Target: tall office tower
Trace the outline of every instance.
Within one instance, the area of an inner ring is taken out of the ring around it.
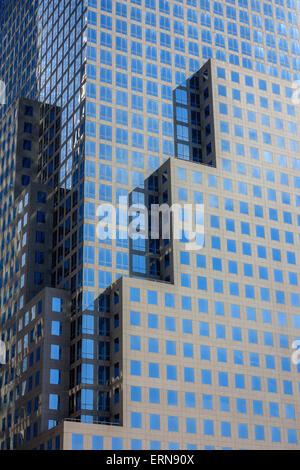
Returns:
[[[299,164],[297,131],[298,99],[293,93],[293,82],[300,79],[299,6],[292,0],[265,1],[153,0],[114,1],[110,0],[30,0],[25,4],[17,0],[0,3],[0,78],[6,85],[6,106],[0,106],[1,310],[1,340],[6,346],[5,363],[0,368],[0,448],[152,448],[294,448],[299,437],[298,368],[291,360],[292,344],[299,328],[298,285]],[[172,236],[180,220],[171,217],[171,240],[128,240],[126,211],[118,203],[135,202],[204,205],[204,216],[200,208],[193,218],[200,229],[192,246],[182,232],[178,240]],[[116,233],[99,231],[98,223],[108,218],[109,204],[116,208]]]

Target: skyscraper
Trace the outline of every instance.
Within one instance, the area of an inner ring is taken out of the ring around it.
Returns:
[[[299,442],[299,368],[291,358],[300,322],[298,285],[300,205],[298,100],[293,87],[300,77],[298,3],[291,1],[134,0],[120,2],[108,0],[46,1],[1,2],[0,79],[6,84],[6,105],[0,107],[1,339],[5,344],[6,358],[0,370],[1,448],[119,449],[292,448]],[[170,217],[172,236],[179,222],[187,221],[184,204],[203,206],[191,216],[199,231],[191,248],[186,232],[177,237],[149,239],[145,216],[140,239],[129,240],[127,212],[119,202],[181,206],[179,218]],[[109,208],[116,208],[116,230],[98,231],[103,219],[110,220]]]

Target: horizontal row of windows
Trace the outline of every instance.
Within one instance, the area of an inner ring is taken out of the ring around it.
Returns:
[[[243,329],[237,326],[227,327],[221,324],[211,325],[207,322],[201,321],[199,324],[199,335],[203,337],[208,337],[212,336],[218,339],[226,339],[226,331],[230,340],[240,342],[246,341],[250,344],[256,344],[260,343],[266,346],[274,347],[274,333],[265,331],[261,332],[255,329]],[[144,349],[143,344],[145,342],[145,349],[153,353],[163,353],[176,356],[179,351],[185,357],[195,358],[195,349],[199,347],[190,342],[181,344],[174,340],[166,340],[164,345],[157,339],[152,337],[144,339],[137,335],[130,335],[129,340],[130,350],[140,351]],[[216,347],[219,362],[227,362],[227,349],[218,347],[220,343]],[[289,339],[287,335],[279,334],[279,348],[289,349]],[[281,357],[282,370],[291,371],[290,357]],[[249,353],[250,362],[258,368],[260,362],[258,353]],[[233,354],[235,363],[240,364],[244,364],[243,358],[244,354],[240,351],[234,351],[238,354]],[[268,355],[266,358],[266,368],[275,368],[275,360],[273,356]],[[300,326],[300,316],[295,315],[293,318],[295,327]],[[172,317],[166,317],[165,322],[171,323]],[[183,323],[183,333],[187,333],[185,323]],[[184,320],[189,325],[192,329],[192,321]],[[215,329],[214,334],[210,334],[212,329]],[[174,327],[175,329],[175,320],[173,317]],[[227,330],[231,330],[230,336]],[[273,367],[269,366],[273,363]]]
[[[181,308],[184,310],[191,310],[192,300],[191,296],[187,296],[181,295]],[[130,290],[130,301],[135,302],[140,302],[140,289],[131,287]],[[148,291],[148,305],[157,305],[157,291]],[[278,303],[282,303],[279,301],[284,299],[284,292],[276,291],[275,292]],[[198,304],[199,308],[205,308],[205,302],[208,302],[204,299],[198,299]],[[169,303],[170,302],[167,306],[175,308],[173,302],[171,294],[171,298],[167,297]],[[299,294],[291,294],[291,296],[295,295],[297,298]],[[230,283],[235,285],[238,283]],[[199,310],[204,311],[205,310]]]
[[[113,4],[112,0],[88,0],[88,7],[95,9],[99,8],[102,11],[113,13],[113,12],[118,16],[127,17],[127,10],[130,8],[120,2],[116,2],[114,10],[113,9]],[[272,16],[273,6],[266,4],[262,4],[260,0],[252,0],[248,2],[248,0],[227,0],[228,4],[237,5],[241,8],[251,8],[252,11],[258,12],[262,12],[267,15]],[[159,12],[170,13],[170,1],[166,0],[131,0],[131,3],[139,6],[143,6],[147,9],[155,11],[158,7]],[[211,7],[215,13],[217,13],[221,5],[218,1],[208,0],[186,0],[185,2],[187,6],[195,8],[200,8],[201,10],[210,11]],[[296,10],[296,5],[295,0],[276,0],[276,11],[280,10],[280,6],[285,7],[292,10]],[[185,8],[178,5],[173,5],[174,10]],[[183,1],[179,2],[183,4]]]
[[[219,113],[222,114],[227,115],[228,113],[228,107],[227,103],[219,102]],[[255,98],[254,94],[246,94],[246,100],[247,104],[251,104],[255,105]],[[273,111],[280,112],[282,111],[282,106],[280,102],[278,101],[274,101],[273,104]],[[293,105],[291,105],[287,104],[286,109],[287,114],[293,116],[295,115],[295,109]],[[260,97],[260,107],[263,108],[268,109],[269,105],[268,104],[268,100],[264,98]],[[237,115],[238,111],[233,108],[235,114],[234,117],[240,117]]]
[[[260,318],[263,323],[272,324],[276,315],[277,325],[281,327],[287,326],[287,319],[291,317],[282,312],[273,313],[270,310],[262,309],[260,313],[255,307],[245,306],[245,316],[242,308],[236,304],[230,304],[228,308],[231,317],[237,319],[241,319],[241,314],[247,320],[253,322],[259,321]],[[166,316],[164,319],[164,325],[160,323],[161,321],[158,314],[150,313],[146,316],[141,317],[140,311],[130,310],[129,324],[133,326],[141,326],[143,317],[145,320],[145,325],[153,329],[164,328],[168,331],[172,331],[175,332],[178,327],[178,319],[172,316]],[[225,316],[225,304],[221,301],[214,301],[213,305],[210,312],[220,316]],[[193,324],[192,320],[182,318],[182,332],[184,333],[193,334]],[[172,294],[165,294],[165,307],[174,307]],[[280,347],[284,347],[288,348],[288,340],[287,336],[283,334],[279,336],[280,340]],[[293,314],[293,327],[298,328],[300,324],[299,321],[299,316]],[[206,300],[202,300],[202,309],[209,304]]]
[[[235,162],[237,174],[250,177],[256,180],[260,180],[264,176],[267,181],[271,183],[277,183],[283,186],[289,186],[292,184],[296,189],[300,189],[300,178],[297,176],[292,177],[285,173],[275,174],[274,170],[266,169],[264,175],[260,167],[253,165],[249,166],[241,162]],[[102,163],[98,165],[95,161],[86,159],[84,169],[85,176],[89,178],[99,178],[102,180],[111,181],[115,172],[115,178],[120,178],[117,173],[128,172],[127,168],[116,168],[108,163]],[[143,153],[135,151],[128,151],[127,149],[115,147],[115,156],[116,162],[122,165],[126,165],[130,162],[133,167],[144,169],[146,156]],[[278,188],[266,188],[267,199],[271,201],[277,201]],[[232,161],[224,158],[221,161],[223,171],[230,172],[235,170]],[[249,182],[238,181],[238,192],[246,195],[249,189],[241,189],[250,187]],[[177,179],[181,181],[187,181],[187,174],[184,168],[177,168]],[[194,172],[191,176],[193,183],[202,184],[202,172]],[[219,197],[216,195],[208,195],[210,207],[214,207],[218,208],[218,201]],[[208,185],[214,187],[218,187],[218,178],[213,175],[208,177]],[[233,182],[227,178],[223,178],[223,189],[228,191],[233,184]],[[203,193],[194,191],[194,202],[200,203],[203,199]],[[287,204],[290,199],[290,193],[281,192],[282,203]],[[187,201],[187,191],[180,187],[180,193],[178,190],[178,197]],[[256,190],[257,193],[262,190],[260,186],[260,190]],[[258,186],[252,184],[252,188]]]
[[[171,10],[170,2],[164,0],[159,2],[157,11],[166,15],[172,15],[176,18],[185,19],[189,22],[198,23],[198,11],[189,7],[201,8],[199,9],[223,16],[226,14],[227,18],[237,19],[237,9],[232,6],[225,6],[221,3],[216,1],[212,2],[213,7],[211,12],[209,0],[200,0],[200,5],[195,1],[189,3],[187,8],[174,3]],[[265,16],[273,18],[274,15],[277,20],[283,21],[287,21],[291,24],[297,25],[297,15],[291,11],[286,11],[278,6],[274,7],[265,3],[261,5],[259,1],[251,3],[251,12],[260,13]],[[132,6],[128,7],[127,13],[127,6],[117,3],[116,6],[116,15],[142,23],[143,21],[142,9]],[[145,24],[156,25],[156,15],[150,11],[146,11],[144,20]],[[97,13],[92,10],[88,10],[88,23],[97,26]],[[249,12],[242,10],[238,10],[240,22],[249,23]],[[100,21],[102,26],[110,26],[111,17],[101,14]],[[289,2],[288,9],[296,10],[295,2]],[[101,11],[112,13],[112,9],[104,8],[101,5]],[[168,17],[162,17],[161,23],[170,21]],[[151,7],[145,6],[156,12],[156,7],[155,3]],[[239,5],[239,7],[248,8],[246,0],[243,5]],[[252,13],[252,21],[256,21],[256,17],[261,18]],[[181,22],[174,20],[177,24],[184,26]],[[95,5],[88,5],[96,9]],[[123,6],[120,10],[118,5]],[[229,2],[234,5],[236,2]],[[202,17],[203,13],[201,13],[200,18]],[[135,2],[139,5],[141,3]]]
[[[256,441],[266,441],[265,428],[263,425],[254,425],[248,428],[248,424],[238,423],[236,427],[237,437],[240,439],[247,439],[251,438],[250,431]],[[288,444],[297,444],[297,434],[296,429],[287,429],[283,438],[283,431],[278,427],[270,426],[270,434],[271,442],[281,442],[285,436]],[[232,437],[232,427],[230,422],[226,421],[221,421],[218,425],[220,437]],[[203,434],[207,436],[215,436],[215,426],[213,420],[203,420],[202,427]],[[80,434],[72,434],[72,450],[84,450],[84,436]],[[92,436],[92,450],[104,450],[104,436]],[[186,418],[185,423],[185,432],[189,434],[196,434],[196,421],[194,418]],[[109,448],[113,450],[123,450],[123,438],[119,437],[112,437]],[[150,430],[160,430],[160,416],[153,414],[149,416]],[[169,431],[178,432],[178,417],[169,416],[167,419]],[[138,450],[148,448],[142,445],[142,439],[131,439],[131,449]],[[161,449],[161,441],[149,441],[149,449],[154,450]],[[139,413],[131,415],[133,428],[139,428]],[[179,443],[173,442],[168,443],[168,450],[173,450],[180,449]],[[197,444],[187,444],[186,449],[190,450],[197,449]],[[204,449],[214,449],[214,446],[207,446]]]
[[[232,437],[233,427],[229,421],[223,421],[215,424],[213,420],[203,419],[202,427],[202,431],[205,436],[213,436],[217,434],[223,437]],[[180,419],[176,416],[169,416],[166,418],[167,424],[167,430],[170,432],[179,432],[182,426],[181,427]],[[163,424],[160,415],[154,414],[149,414],[149,429],[159,431]],[[197,429],[197,420],[194,418],[185,418],[185,427],[184,432],[194,434],[199,433],[200,429]],[[237,429],[237,437],[240,439],[246,439],[250,438],[249,433],[248,424],[242,424],[238,423],[236,427]],[[131,412],[131,428],[142,428],[142,413],[136,412]],[[264,425],[254,425],[254,439],[258,441],[265,441],[266,439]],[[282,430],[278,427],[271,427],[271,442],[281,442],[281,436]],[[297,444],[297,436],[296,429],[287,429],[287,438],[289,443]],[[217,433],[217,426],[221,430]]]
[[[292,80],[291,72],[285,69],[291,68],[297,72],[300,70],[300,58],[292,56],[291,58],[286,54],[279,52],[278,55],[275,51],[268,49],[266,54],[268,63],[267,65],[263,62],[258,62],[258,60],[264,60],[264,49],[255,45],[254,51],[256,60],[252,60],[252,51],[250,43],[243,43],[242,48],[243,55],[242,57],[232,52],[228,52],[228,58],[226,50],[216,49],[213,51],[212,45],[208,42],[209,45],[202,45],[200,49],[197,43],[189,42],[188,54],[197,57],[202,54],[204,60],[214,57],[218,60],[229,63],[236,66],[241,66],[246,69],[268,74],[273,77],[285,80]],[[189,58],[183,55],[174,53],[174,64],[175,68],[197,72],[200,67],[199,59]],[[145,58],[154,62],[158,61],[158,56],[156,46],[146,46],[145,54]],[[120,37],[116,39],[116,50],[124,53],[128,52],[127,39]],[[107,33],[101,33],[101,47],[113,48],[111,35]],[[95,62],[97,61],[97,51],[95,47],[88,45],[88,60]],[[131,54],[139,57],[143,57],[142,45],[137,46],[135,41],[131,48]],[[185,73],[178,75],[176,71],[175,76],[176,84],[180,85],[185,82],[186,78]],[[160,64],[168,63],[171,66],[171,58],[167,59],[168,53],[160,54]],[[294,73],[293,78],[298,79],[299,73]]]
[[[186,408],[196,408],[196,402],[204,410],[217,410],[225,412],[235,411],[240,414],[251,414],[261,416],[265,414],[271,417],[283,417],[287,419],[295,419],[295,406],[292,404],[282,404],[272,401],[266,403],[260,400],[248,400],[244,398],[235,398],[223,396],[215,396],[207,394],[197,394],[193,392],[182,392],[182,398]],[[162,395],[166,396],[166,401],[169,406],[178,406],[179,400],[178,392],[174,390],[166,390],[163,394],[161,389],[155,388],[149,388],[144,399],[142,390],[140,386],[131,386],[130,393],[130,398],[132,402],[143,402],[147,401],[152,404],[161,404]],[[282,412],[280,415],[280,408]]]
[[[199,375],[195,374],[195,368],[191,367],[184,367],[182,371],[175,365],[163,365],[159,363],[148,362],[147,374],[142,374],[142,361],[130,360],[130,375],[135,376],[145,376],[154,379],[158,379],[163,378],[167,380],[174,381],[180,380],[186,383],[200,383],[209,386],[213,385],[221,387],[229,387],[229,381],[232,382],[232,386],[236,389],[248,389],[254,391],[265,391],[269,393],[281,393],[285,395],[294,395],[293,382],[289,380],[280,380],[281,384],[279,389],[279,384],[277,379],[257,376],[250,376],[239,373],[231,374],[224,372],[213,372],[209,369],[202,369],[198,371]],[[300,391],[300,381],[298,384],[298,394]]]
[[[156,440],[150,440],[148,444],[139,439],[131,439],[130,444],[130,448],[133,450],[140,450],[149,448],[151,450],[155,450],[166,449],[166,444]],[[84,450],[84,436],[79,434],[72,434],[72,450]],[[109,446],[105,448],[105,449],[120,450],[124,449],[123,437],[112,437],[109,441]],[[104,436],[92,436],[92,450],[103,450]],[[272,442],[281,442],[281,430],[277,427],[271,427],[271,435]],[[196,450],[201,447],[207,450],[213,450],[216,448],[211,445],[199,446],[196,444],[186,444],[184,449],[191,450]],[[168,450],[184,450],[178,442],[168,442],[167,445]],[[288,436],[288,443],[297,443],[294,429],[287,430]],[[223,431],[230,428],[225,422],[222,426]],[[231,450],[231,447],[222,447],[222,450]],[[256,433],[262,433],[261,429],[257,429]],[[241,427],[240,431],[242,434],[243,430]]]
[[[271,35],[267,33],[264,38],[263,33],[255,29],[251,31],[249,27],[240,26],[240,35],[238,35],[238,29],[236,24],[229,22],[227,24],[227,34],[245,39],[250,41],[252,35],[253,42],[260,45],[256,46],[249,42],[241,41],[230,36],[226,39],[225,35],[220,33],[213,33],[209,30],[202,28],[200,34],[197,28],[188,24],[188,38],[195,40],[201,39],[202,43],[213,44],[213,37],[215,46],[225,48],[227,42],[227,50],[237,52],[240,50],[245,55],[252,56],[252,51],[256,59],[264,60],[265,56],[270,63],[277,63],[277,55],[274,50],[277,46],[280,51],[288,53],[286,54],[280,53],[279,56],[281,63],[285,56],[285,62],[284,66],[288,66],[290,60],[287,54],[289,53],[299,56],[300,52],[299,44],[295,42]],[[171,37],[171,35],[161,31],[158,36],[157,31],[145,28],[145,42],[156,45],[159,41],[160,46],[197,56],[197,51],[199,55],[199,44],[178,36]],[[112,47],[112,36],[108,33],[103,32],[98,33],[95,29],[87,28],[87,38],[88,42],[95,44],[99,43],[99,37],[102,45],[108,47]],[[122,41],[122,37],[116,37],[116,49],[123,52],[127,52],[128,45],[127,40]],[[214,25],[216,30],[224,32],[226,23],[220,18],[214,18]],[[96,48],[88,45],[87,58],[93,61],[97,61],[97,53]],[[116,26],[116,33],[120,33],[127,36],[127,22],[119,22]],[[142,40],[142,29],[138,32],[135,24],[131,24],[131,37]],[[294,28],[290,28],[290,39],[298,40],[299,35],[298,30]],[[136,47],[140,50],[137,55],[142,55],[143,45],[135,41],[131,41],[132,48]],[[110,27],[104,26],[102,28],[112,30],[111,24]],[[266,46],[273,49],[264,49],[264,41]],[[160,56],[162,60],[164,54],[160,51]],[[146,54],[151,55],[147,50],[147,43],[146,46]],[[133,42],[139,45],[133,47]],[[171,61],[172,53],[169,52]],[[211,27],[206,24],[202,26]]]
[[[246,138],[248,137],[250,141],[255,141],[262,140],[265,144],[272,145],[276,146],[280,148],[289,148],[289,150],[296,153],[299,145],[299,142],[293,139],[286,139],[285,137],[277,135],[262,131],[262,132],[255,128],[245,128],[241,125],[235,124],[231,127],[229,121],[225,121],[221,120],[219,124],[219,129],[221,133],[226,134],[230,134],[235,137]],[[276,121],[276,125],[280,130],[284,130],[283,127],[283,123],[279,121]],[[187,140],[182,138],[179,140]]]

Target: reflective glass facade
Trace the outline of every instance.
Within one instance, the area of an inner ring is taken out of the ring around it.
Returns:
[[[7,363],[0,368],[2,447],[55,448],[210,448],[270,446],[288,447],[298,443],[298,367],[291,363],[292,345],[299,327],[298,256],[300,213],[299,185],[299,109],[292,84],[300,79],[299,3],[292,0],[265,1],[155,0],[37,0],[0,2],[0,78],[6,85],[6,105],[0,107],[0,115],[1,339],[6,343]],[[159,181],[164,167],[169,174],[168,186],[154,195],[162,202],[205,204],[205,219],[195,216],[199,224],[205,222],[205,247],[194,253],[183,249],[184,240],[165,246],[163,253],[143,242],[131,247],[126,235],[128,220],[119,208],[117,216],[116,238],[98,239],[99,204],[118,205],[122,197],[127,199],[135,187],[141,195],[150,181]],[[43,300],[42,318],[51,317],[51,325],[41,329],[41,336],[33,336],[32,349],[27,350],[25,320],[35,303]],[[26,364],[39,345],[42,341],[40,370],[47,369],[47,377],[35,393]],[[41,422],[36,419],[31,407],[36,395],[44,406],[48,410]],[[69,442],[62,425],[56,433],[55,426],[66,417],[79,422],[69,426],[75,438]],[[22,401],[16,388],[26,381]],[[142,361],[132,358],[138,350],[144,356]],[[150,250],[156,254],[147,266]],[[50,360],[43,359],[49,345]],[[54,306],[63,299],[63,309]]]

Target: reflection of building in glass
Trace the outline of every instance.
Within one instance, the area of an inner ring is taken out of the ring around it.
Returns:
[[[62,370],[53,371],[51,344],[52,335],[61,336],[64,330],[68,334],[69,326],[66,316],[62,322],[61,313],[69,308],[69,294],[64,291],[49,288],[51,284],[51,257],[53,205],[50,187],[38,181],[36,176],[38,170],[41,106],[39,102],[21,98],[17,103],[15,110],[8,114],[2,128],[2,164],[1,191],[2,245],[0,284],[2,331],[1,339],[5,342],[5,361],[1,368],[1,389],[3,393],[1,400],[2,430],[7,447],[17,448],[39,433],[47,430],[50,421],[54,423],[66,415],[68,408],[68,399],[65,391],[60,399],[59,411],[53,411],[50,406],[42,413],[37,413],[41,406],[48,402],[53,390],[50,384],[55,383],[60,390],[65,390],[68,384],[66,370],[61,378]],[[64,338],[58,338],[57,347],[67,366],[68,349]],[[60,129],[57,124],[55,136],[59,136]],[[57,375],[57,382],[52,382],[53,373]],[[52,107],[51,115],[59,111]],[[30,420],[34,414],[34,421]]]
[[[214,145],[215,138],[214,133],[214,103],[212,99],[212,75],[210,72],[210,62],[189,78],[185,83],[174,90],[173,95],[174,121],[175,149],[175,156],[178,158],[215,166],[216,166],[216,159]]]
[[[172,231],[172,214],[170,208],[173,194],[169,176],[170,172],[169,167],[170,162],[168,160],[164,165],[157,170],[145,180],[144,188],[137,188],[130,194],[129,201],[129,207],[132,207],[129,217],[129,222],[132,224],[136,223],[139,230],[136,235],[129,236],[129,253],[130,275],[169,282],[173,282],[173,259],[172,252],[173,248]],[[166,229],[164,234],[162,223],[163,219],[165,221]],[[145,215],[140,206],[145,206],[147,212]],[[137,216],[140,225],[136,220]]]

